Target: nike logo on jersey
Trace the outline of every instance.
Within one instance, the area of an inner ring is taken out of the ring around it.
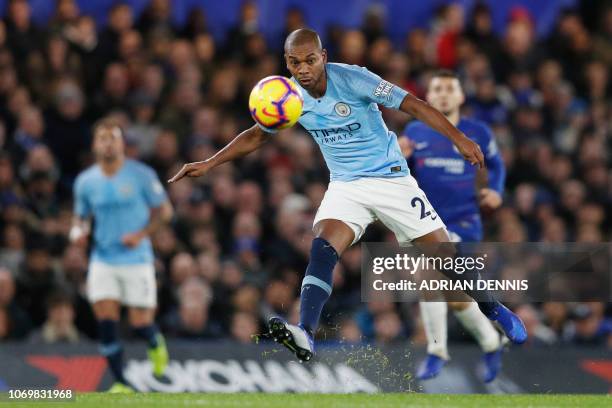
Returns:
[[[421,142],[419,143],[415,143],[414,148],[415,146],[415,150],[421,150],[427,148],[429,144],[426,142]]]

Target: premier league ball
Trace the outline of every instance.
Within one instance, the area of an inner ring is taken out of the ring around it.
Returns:
[[[293,126],[298,120],[301,114],[303,106],[303,100],[301,92],[296,84],[287,78],[280,76],[269,76],[259,81],[255,86],[251,92],[249,100],[249,109],[252,117],[263,129],[269,132],[273,132]]]

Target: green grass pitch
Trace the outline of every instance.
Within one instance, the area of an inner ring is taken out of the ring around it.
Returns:
[[[77,394],[76,402],[52,403],[48,407],[87,407],[114,408],[123,406],[132,408],[149,407],[235,407],[244,408],[253,407],[274,408],[313,407],[362,408],[371,407],[375,408],[394,407],[497,407],[525,408],[530,407],[612,407],[612,395],[565,395],[551,394],[499,395],[435,395],[411,393],[395,394],[262,394],[251,393],[231,394],[208,394],[204,393],[164,394],[147,393],[124,395],[112,395],[103,393]],[[41,407],[41,403],[28,403],[22,402],[11,405],[17,407]]]

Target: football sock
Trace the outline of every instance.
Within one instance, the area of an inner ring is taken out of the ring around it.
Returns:
[[[476,340],[485,353],[491,352],[499,349],[501,340],[499,334],[490,321],[479,309],[477,305],[473,302],[469,302],[469,305],[466,309],[453,312],[463,326]]]
[[[491,292],[486,289],[479,289],[477,281],[481,279],[479,271],[474,268],[467,268],[461,273],[456,272],[452,267],[448,266],[447,262],[444,261],[436,265],[442,266],[439,271],[448,278],[454,281],[472,282],[471,283],[472,290],[467,285],[463,286],[466,288],[465,293],[477,302],[479,308],[485,316],[489,316],[493,314],[494,310],[498,303]],[[439,247],[439,252],[429,256],[433,258],[439,257],[444,259],[450,257],[455,258],[459,255],[453,252],[450,252],[450,248],[446,246],[448,244],[444,244]]]
[[[149,348],[154,348],[158,346],[158,335],[159,331],[157,326],[153,323],[147,326],[135,327],[133,329],[134,333],[139,337],[147,341]]]
[[[123,374],[123,364],[122,360],[123,354],[123,350],[118,338],[118,322],[114,320],[102,320],[98,322],[98,333],[100,341],[99,352],[106,357],[107,361],[115,380],[124,384],[127,384]]]
[[[335,249],[324,238],[315,238],[312,243],[309,263],[302,283],[301,292],[300,319],[300,325],[312,335],[317,327],[323,307],[331,294],[332,290],[332,280],[333,270],[339,258]]]
[[[427,353],[437,356],[445,360],[449,359],[447,347],[447,302],[437,302],[419,302],[421,317],[427,340]]]

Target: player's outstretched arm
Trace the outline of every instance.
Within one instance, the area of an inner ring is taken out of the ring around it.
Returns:
[[[212,169],[217,166],[228,161],[231,161],[246,155],[251,152],[256,150],[267,141],[271,134],[262,130],[259,126],[255,125],[250,128],[242,132],[222,149],[210,158],[203,161],[188,163],[184,165],[178,173],[168,180],[169,183],[173,183],[185,177],[199,177],[205,174]]]
[[[470,139],[448,121],[444,115],[430,105],[418,98],[408,93],[404,98],[400,106],[400,110],[413,116],[450,139],[467,161],[473,165],[477,165],[481,168],[484,167],[484,156],[478,144]]]

